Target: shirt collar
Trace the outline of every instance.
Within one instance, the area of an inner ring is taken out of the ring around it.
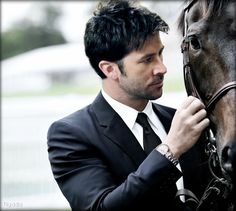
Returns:
[[[155,126],[156,124],[157,117],[153,109],[151,101],[148,101],[147,105],[146,106],[142,112],[146,114],[147,115],[149,120],[151,123],[152,124]]]
[[[126,105],[119,102],[111,97],[102,89],[102,94],[105,99],[110,105],[118,114],[126,124],[129,128],[130,129],[132,130],[133,127],[137,117],[138,113],[138,111]]]
[[[110,105],[119,115],[129,128],[130,129],[132,130],[134,125],[136,121],[137,116],[139,112],[136,110],[128,106],[117,101],[111,97],[102,89],[102,94],[105,99]],[[148,117],[150,122],[154,125],[155,125],[156,119],[157,118],[153,110],[151,101],[148,101],[147,105],[146,106],[143,111]]]

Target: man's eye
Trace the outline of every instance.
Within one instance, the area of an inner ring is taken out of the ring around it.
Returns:
[[[145,58],[143,62],[145,63],[149,63],[153,61],[153,57],[148,57],[146,58]]]

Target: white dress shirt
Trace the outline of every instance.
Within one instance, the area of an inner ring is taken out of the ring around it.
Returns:
[[[136,121],[137,115],[140,112],[128,106],[117,101],[111,97],[102,89],[102,94],[105,99],[109,104],[118,114],[120,116],[127,126],[132,132],[142,147],[143,149],[143,128]],[[145,108],[142,112],[143,112],[148,116],[148,120],[151,126],[155,133],[159,136],[162,141],[165,140],[165,139],[167,135],[165,130],[161,122],[158,117],[153,110],[151,101],[149,101]],[[177,184],[177,189],[179,189],[183,188],[183,179],[182,177],[177,181],[176,186]],[[176,167],[181,171],[181,169],[179,163]]]

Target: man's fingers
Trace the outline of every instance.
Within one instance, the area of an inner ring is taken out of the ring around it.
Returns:
[[[188,107],[185,108],[187,113],[191,115],[194,115],[199,111],[205,108],[204,104],[197,98],[194,98],[188,106]]]
[[[197,98],[192,96],[188,96],[188,98],[184,101],[180,107],[180,109],[188,109],[190,110],[192,114],[197,112],[199,110],[206,107],[204,105],[200,100],[200,99]]]
[[[209,126],[210,122],[211,121],[207,118],[204,118],[203,120],[199,122],[196,126],[196,128],[198,131],[202,131],[207,127]]]
[[[186,109],[196,98],[192,96],[188,96],[186,100],[181,104],[180,109]]]
[[[205,118],[206,118],[207,114],[207,113],[205,109],[202,109],[200,110],[193,115],[194,121],[197,123],[201,121]]]

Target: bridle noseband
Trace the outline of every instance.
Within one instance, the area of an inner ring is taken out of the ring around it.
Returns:
[[[190,62],[189,50],[190,40],[187,33],[188,29],[188,25],[186,16],[190,9],[198,0],[192,0],[184,9],[184,25],[183,36],[184,38],[181,46],[181,50],[183,54],[183,70],[185,86],[188,95],[191,95],[201,100],[204,104],[208,115],[212,110],[213,106],[216,105],[219,100],[230,90],[236,88],[236,81],[232,81],[227,83],[218,89],[211,97],[206,104],[202,99],[203,99],[200,95],[198,90],[194,83],[192,70]],[[216,145],[216,141],[214,135],[209,126],[206,130],[206,147],[205,151],[209,157],[209,168],[214,178],[209,185],[206,190],[201,200],[207,200],[209,195],[213,195],[212,193],[217,190],[221,196],[227,195],[226,193],[231,187],[227,184],[227,180],[225,178],[219,177],[215,174],[213,170],[214,166],[212,168],[212,163],[219,163],[219,159],[217,154]],[[202,206],[205,202],[201,201],[197,210],[201,210]]]

